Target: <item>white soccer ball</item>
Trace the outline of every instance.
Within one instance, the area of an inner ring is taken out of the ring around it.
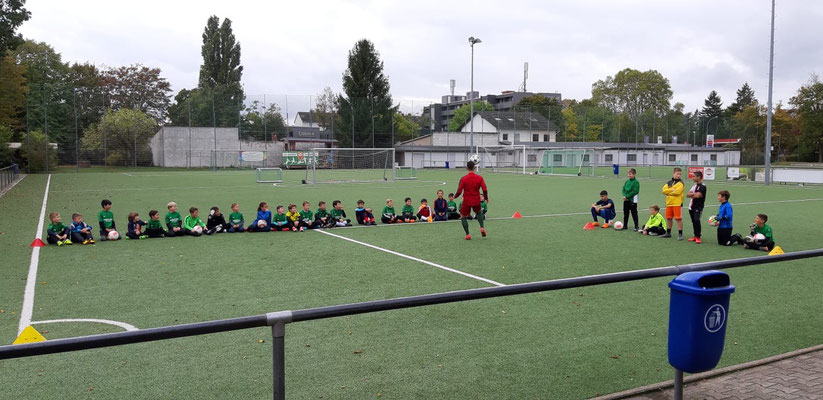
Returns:
[[[198,226],[193,227],[192,231],[198,234],[201,234],[203,232],[203,228],[201,226],[197,225]]]
[[[623,229],[624,226],[622,222],[620,221],[615,221],[613,227],[618,230]]]
[[[471,155],[470,155],[468,160],[476,164],[480,161],[480,158],[478,154],[473,154]]]
[[[757,241],[761,241],[766,239],[765,235],[762,234],[762,233],[758,233],[754,235],[754,239]]]
[[[110,240],[118,240],[120,237],[119,233],[116,231],[113,230],[109,232],[108,231],[107,238]]]
[[[257,225],[258,228],[265,228],[266,226],[266,221],[262,220],[258,220]]]

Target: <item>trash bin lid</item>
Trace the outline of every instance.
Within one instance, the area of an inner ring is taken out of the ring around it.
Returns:
[[[707,295],[711,296],[734,293],[735,288],[730,282],[728,275],[725,272],[714,270],[709,271],[689,272],[679,275],[669,283],[670,290],[699,295]]]

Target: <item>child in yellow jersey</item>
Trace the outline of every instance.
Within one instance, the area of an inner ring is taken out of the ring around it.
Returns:
[[[676,220],[679,233],[677,240],[683,240],[683,233],[682,208],[684,193],[684,185],[681,179],[682,169],[676,166],[673,171],[672,179],[663,186],[662,192],[666,197],[665,208],[665,216],[667,223],[667,232],[660,237],[667,238],[672,237],[671,232],[673,224],[672,219]]]
[[[298,231],[300,214],[297,210],[297,204],[288,204],[288,212],[285,214],[291,226],[292,231]]]

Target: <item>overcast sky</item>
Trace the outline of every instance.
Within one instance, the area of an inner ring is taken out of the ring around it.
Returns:
[[[449,79],[457,79],[456,93],[467,93],[470,83],[470,49],[467,38],[474,35],[484,41],[475,47],[475,89],[484,94],[517,89],[523,80],[523,62],[529,62],[528,91],[561,92],[564,98],[590,98],[592,83],[627,67],[643,70],[656,69],[671,81],[675,102],[684,102],[688,111],[698,108],[711,90],[717,90],[727,107],[735,98],[735,90],[748,81],[763,104],[767,99],[770,2],[766,0],[616,1],[318,1],[156,1],[128,2],[92,0],[29,0],[26,5],[33,17],[19,29],[25,37],[49,43],[69,62],[91,62],[98,65],[117,66],[137,63],[160,68],[176,91],[196,86],[201,59],[201,35],[209,15],[230,19],[242,49],[243,83],[250,100],[265,93],[283,106],[282,94],[288,94],[292,113],[308,106],[298,97],[318,94],[326,85],[339,92],[348,52],[359,38],[373,40],[385,64],[395,102],[402,101],[404,110],[449,94]],[[778,0],[776,21],[774,98],[785,103],[812,74],[823,72],[823,0]]]

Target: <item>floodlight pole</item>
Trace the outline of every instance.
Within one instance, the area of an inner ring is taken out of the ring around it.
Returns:
[[[764,158],[765,164],[765,174],[764,181],[765,185],[769,185],[771,182],[771,146],[772,124],[772,113],[773,72],[774,48],[774,28],[775,6],[775,1],[772,0],[771,17],[770,53],[769,70],[768,98],[767,105],[767,117]]]
[[[471,49],[471,67],[470,94],[469,92],[470,100],[470,151],[473,155],[475,152],[473,141],[473,125],[474,103],[473,76],[474,52],[474,45],[482,42],[479,38],[469,37],[469,41]]]
[[[718,116],[714,116],[710,118],[709,119],[706,124],[705,135],[706,133],[706,145],[707,143],[707,138],[709,133],[708,129],[709,127],[709,123],[714,119],[718,118]],[[696,140],[695,141],[696,143]]]

